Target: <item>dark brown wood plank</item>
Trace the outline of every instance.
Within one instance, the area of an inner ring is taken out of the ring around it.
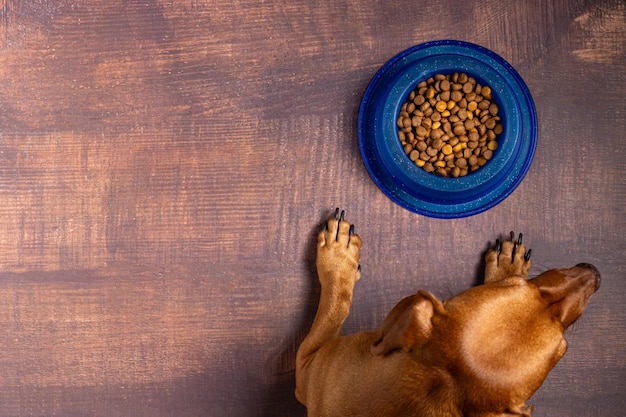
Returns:
[[[346,332],[376,327],[396,300],[423,287],[445,298],[479,282],[480,255],[495,238],[511,230],[522,231],[534,254],[534,272],[581,262],[597,264],[604,281],[584,317],[568,334],[570,349],[534,398],[536,416],[622,416],[626,407],[626,305],[625,301],[626,205],[625,156],[626,8],[620,1],[600,0],[441,2],[364,2],[142,1],[0,1],[0,416],[171,416],[221,415],[304,416],[306,411],[294,401],[294,354],[313,317],[319,292],[314,269],[314,243],[316,226],[337,206],[345,208],[364,240],[362,271]],[[523,185],[498,207],[472,218],[442,221],[412,214],[389,201],[372,183],[361,161],[356,140],[356,116],[362,93],[378,68],[396,53],[414,44],[446,37],[478,42],[500,54],[516,67],[532,90],[539,114],[540,142],[535,161]]]

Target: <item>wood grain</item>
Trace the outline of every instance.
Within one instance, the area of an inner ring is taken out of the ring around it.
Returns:
[[[626,299],[626,254],[625,107],[626,63],[625,6],[613,0],[399,2],[302,2],[118,0],[0,1],[0,416],[305,416],[293,395],[294,354],[314,315],[319,291],[314,268],[315,229],[336,206],[345,208],[363,238],[363,277],[356,289],[352,314],[346,324],[346,332],[376,327],[396,300],[423,287],[444,298],[480,282],[481,254],[494,239],[513,230],[524,232],[535,261],[535,271],[592,261],[603,273],[603,283],[584,317],[568,332],[569,351],[534,398],[536,416],[622,416],[626,407]],[[479,43],[497,52],[515,66],[531,89],[539,114],[540,141],[534,163],[522,185],[503,203],[485,213],[465,219],[443,221],[412,214],[389,201],[371,181],[361,161],[356,138],[356,117],[361,96],[375,71],[394,54],[417,43],[447,37]]]

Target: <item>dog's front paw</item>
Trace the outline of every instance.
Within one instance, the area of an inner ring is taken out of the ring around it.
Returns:
[[[333,218],[329,219],[318,236],[317,253],[316,264],[320,280],[323,284],[330,280],[338,280],[353,285],[360,277],[360,267],[359,263],[360,255],[360,250],[362,242],[360,236],[354,233],[354,226],[344,219],[345,212],[337,209]]]
[[[501,280],[514,275],[520,276],[527,278],[532,262],[530,261],[531,249],[527,251],[522,241],[522,233],[515,241],[515,235],[512,231],[510,239],[502,242],[496,239],[496,245],[488,251],[485,257],[486,264],[485,273],[485,283]]]

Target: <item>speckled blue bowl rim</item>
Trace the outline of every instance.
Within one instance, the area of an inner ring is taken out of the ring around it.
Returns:
[[[394,56],[375,75],[364,93],[358,115],[358,142],[364,164],[373,181],[392,201],[413,212],[436,218],[459,218],[475,215],[491,208],[500,203],[514,191],[521,182],[529,169],[535,154],[537,139],[537,119],[535,106],[528,88],[516,70],[501,57],[484,47],[467,42],[452,40],[439,40],[416,45]],[[417,83],[439,73],[447,73],[463,72],[477,79],[479,83],[490,86],[499,109],[504,130],[498,139],[499,147],[494,153],[492,160],[479,170],[459,178],[445,178],[429,173],[418,167],[405,155],[397,135],[396,121],[400,108]]]

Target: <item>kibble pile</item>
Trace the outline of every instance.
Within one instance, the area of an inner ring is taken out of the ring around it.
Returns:
[[[475,79],[463,73],[439,74],[419,83],[403,105],[397,121],[399,139],[407,156],[425,171],[447,177],[457,177],[464,176],[482,167],[493,157],[493,153],[498,147],[497,139],[503,128],[498,112],[498,107],[493,101],[491,88],[477,83]]]

